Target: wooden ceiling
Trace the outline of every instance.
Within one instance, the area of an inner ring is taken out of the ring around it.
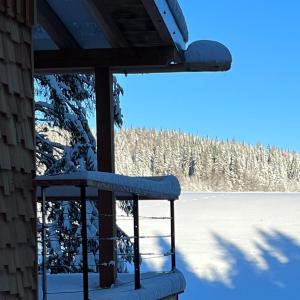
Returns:
[[[169,46],[174,44],[172,37],[154,1],[144,0],[81,0],[88,9],[96,23],[102,30],[107,40],[112,48],[143,47]],[[81,45],[76,41],[76,36],[73,36],[64,24],[63,20],[59,18],[57,13],[46,0],[37,0],[37,16],[38,24],[42,26],[59,49],[85,48]]]
[[[58,70],[77,70],[88,69],[96,66],[110,66],[114,67],[121,66],[151,66],[164,65],[176,60],[180,60],[180,53],[164,20],[162,14],[159,10],[154,1],[146,0],[80,0],[91,16],[93,20],[103,33],[110,47],[87,49],[79,43],[75,35],[68,28],[61,17],[61,13],[53,8],[53,3],[56,0],[37,0],[37,22],[47,33],[58,49],[48,49],[35,51],[35,70],[40,72]],[[70,5],[73,1],[69,1]]]
[[[98,19],[107,34],[107,37],[112,46],[123,47],[149,47],[167,45],[171,44],[172,40],[162,19],[155,6],[154,1],[144,0],[104,0],[100,1],[94,0],[87,0],[87,1],[97,14]],[[157,15],[153,16],[155,11],[157,11]]]

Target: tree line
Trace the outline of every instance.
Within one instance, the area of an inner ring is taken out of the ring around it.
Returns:
[[[202,137],[173,130],[150,130],[138,128],[116,130],[116,169],[118,173],[137,176],[152,176],[172,174],[179,178],[183,190],[206,191],[300,191],[300,156],[297,152],[287,151],[271,146],[265,147],[260,144],[251,145],[230,140],[227,141]]]

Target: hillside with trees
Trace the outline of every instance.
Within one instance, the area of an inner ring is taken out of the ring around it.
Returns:
[[[180,180],[183,190],[206,191],[300,191],[300,155],[294,152],[284,151],[275,147],[264,147],[259,144],[253,146],[242,143],[238,143],[233,140],[225,141],[200,137],[176,131],[161,131],[141,129],[121,129],[116,132],[116,172],[123,174],[141,176],[150,176],[170,174],[176,175]]]

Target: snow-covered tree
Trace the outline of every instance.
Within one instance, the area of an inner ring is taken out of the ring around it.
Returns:
[[[179,179],[183,189],[203,191],[300,191],[300,155],[294,152],[284,151],[274,147],[264,147],[259,144],[253,146],[231,140],[223,141],[196,136],[176,131],[136,129],[118,129],[116,136],[116,169],[118,173],[130,175],[151,176],[170,174],[176,175]]]
[[[35,76],[36,124],[36,140],[37,166],[38,172],[47,175],[75,172],[81,170],[97,170],[96,147],[96,142],[88,122],[88,118],[95,109],[94,76],[82,74],[73,75],[51,75]],[[48,232],[49,238],[47,243],[49,256],[48,261],[48,268],[53,272],[76,272],[81,270],[81,252],[80,207],[79,203],[67,201],[48,202],[48,218],[49,227]],[[96,271],[98,263],[98,211],[94,202],[88,202],[88,211],[87,215],[88,227],[88,241],[90,269]],[[114,107],[114,114],[115,124],[120,127],[122,123],[122,116],[120,106],[120,97],[124,92],[114,77],[113,85]],[[132,245],[128,240],[118,242],[119,253],[124,253],[124,258],[131,261]],[[126,267],[121,257],[118,267],[119,271],[123,271]],[[126,235],[118,228],[118,237]]]

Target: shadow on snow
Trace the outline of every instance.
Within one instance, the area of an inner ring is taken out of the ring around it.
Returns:
[[[261,230],[258,230],[259,235],[263,238],[268,247],[264,247],[260,245],[256,245],[261,257],[264,260],[268,267],[264,269],[259,268],[255,262],[251,261],[241,249],[233,243],[221,237],[220,235],[213,233],[214,238],[224,255],[223,259],[230,262],[231,268],[228,274],[232,284],[229,286],[220,281],[209,281],[205,278],[201,278],[190,270],[182,254],[177,250],[176,254],[177,268],[182,271],[186,279],[187,287],[185,292],[179,299],[198,300],[196,299],[215,300],[219,299],[228,300],[258,300],[262,299],[267,300],[300,300],[300,287],[299,283],[300,273],[300,246],[293,239],[279,231],[273,231],[271,234]],[[164,239],[160,239],[159,244],[162,250],[167,251],[170,247],[168,243]],[[278,260],[273,253],[279,253],[287,258],[284,263]],[[166,261],[162,267],[162,270],[170,270],[170,262]]]

